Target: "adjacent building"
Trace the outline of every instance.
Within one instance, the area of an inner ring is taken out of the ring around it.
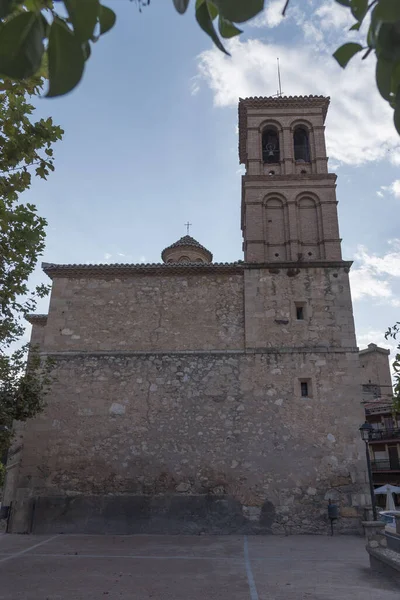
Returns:
[[[370,423],[374,429],[370,436],[369,445],[374,486],[379,487],[385,484],[400,486],[400,414],[394,413],[392,397],[392,384],[389,363],[389,350],[379,347],[375,344],[369,344],[368,348],[360,352],[360,361],[363,393],[366,421]]]

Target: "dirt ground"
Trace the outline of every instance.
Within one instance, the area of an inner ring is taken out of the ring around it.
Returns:
[[[383,600],[399,600],[400,594],[397,584],[371,571],[362,538],[342,536],[298,536],[288,537],[266,536],[249,537],[237,536],[214,537],[202,536],[99,536],[77,535],[35,536],[0,535],[0,600],[119,600],[123,599],[146,600]]]

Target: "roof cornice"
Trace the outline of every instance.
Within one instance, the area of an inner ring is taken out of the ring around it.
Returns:
[[[129,276],[142,274],[149,275],[155,274],[164,276],[186,274],[219,273],[241,273],[246,269],[269,269],[273,274],[277,271],[287,269],[291,271],[312,268],[342,268],[349,270],[353,261],[317,261],[291,262],[245,263],[241,261],[231,263],[166,263],[144,264],[64,264],[42,263],[42,270],[52,279],[57,278],[98,277],[108,277]]]

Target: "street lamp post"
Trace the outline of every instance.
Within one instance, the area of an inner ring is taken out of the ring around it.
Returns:
[[[365,422],[359,429],[362,440],[365,442],[366,454],[367,466],[370,491],[372,506],[373,516],[373,520],[377,522],[377,513],[375,497],[372,475],[369,447],[368,443],[370,438],[370,434],[373,430],[372,424]]]

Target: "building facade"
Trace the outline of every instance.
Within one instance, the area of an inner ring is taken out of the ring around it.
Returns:
[[[364,403],[366,420],[374,428],[370,435],[369,447],[374,486],[379,487],[385,484],[400,486],[400,414],[393,413],[392,384],[389,363],[389,351],[374,344],[369,344],[368,348],[360,352],[360,362]]]
[[[242,222],[244,261],[226,264],[213,263],[211,253],[188,235],[163,251],[160,265],[42,265],[53,284],[48,315],[32,315],[32,341],[55,362],[53,384],[45,412],[25,425],[18,425],[16,440],[9,462],[4,502],[12,503],[10,531],[224,533],[228,532],[323,533],[328,528],[327,507],[329,499],[341,505],[340,530],[357,530],[368,500],[363,445],[357,431],[363,419],[359,355],[355,335],[349,281],[350,262],[342,260],[335,189],[336,175],[328,173],[323,127],[330,99],[313,97],[249,98],[239,102],[239,154],[246,171],[242,179]]]

